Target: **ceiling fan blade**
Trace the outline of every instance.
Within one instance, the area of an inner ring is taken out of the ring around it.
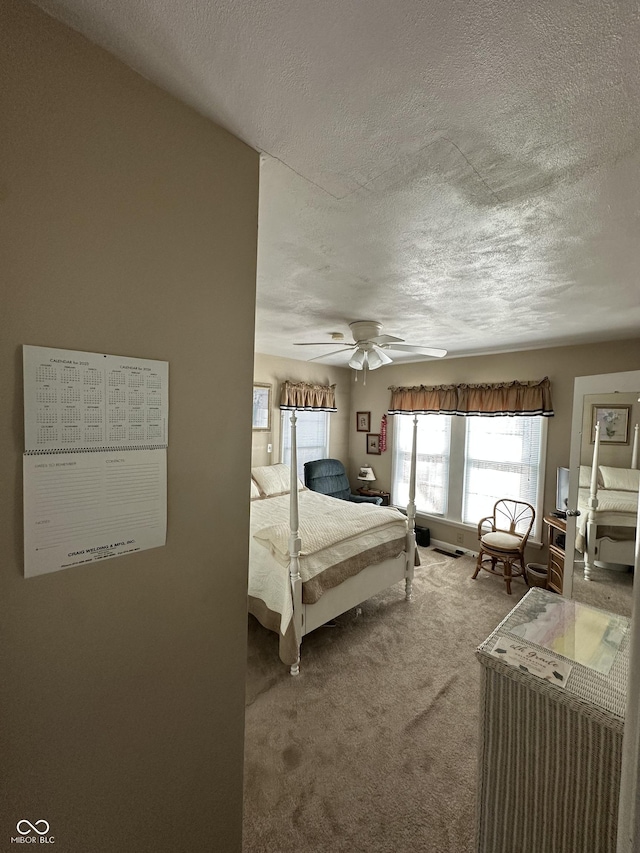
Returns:
[[[388,344],[383,347],[386,349],[402,351],[407,352],[411,352],[437,358],[443,357],[447,354],[447,350],[438,348],[417,346],[405,344]]]
[[[327,345],[336,346],[337,341],[326,341],[322,342],[296,342],[292,345],[299,346],[323,346]]]
[[[399,343],[404,341],[404,339],[389,335],[384,334],[370,339],[371,343],[380,345],[383,344],[389,344],[397,342]]]
[[[321,359],[327,358],[336,354],[345,352],[350,351],[354,348],[350,346],[345,348],[328,353],[324,353],[314,358],[308,359],[308,361],[313,361]]]

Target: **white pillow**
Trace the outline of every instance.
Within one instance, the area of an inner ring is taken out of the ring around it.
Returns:
[[[290,470],[289,466],[282,463],[279,463],[274,465],[257,467],[251,469],[251,475],[257,484],[263,495],[268,496],[290,492]],[[298,490],[303,489],[305,485],[297,478]]]
[[[591,483],[592,470],[592,466],[580,465],[579,472],[579,488],[589,488]]]
[[[252,478],[251,481],[251,500],[262,497],[261,496],[260,491],[256,483]]]
[[[623,468],[600,466],[600,470],[605,488],[610,489],[629,491],[636,492],[639,490],[640,478],[640,470],[628,468]]]
[[[579,488],[590,488],[592,473],[592,466],[581,465],[579,469]],[[598,469],[597,484],[600,488],[604,485],[600,467]]]

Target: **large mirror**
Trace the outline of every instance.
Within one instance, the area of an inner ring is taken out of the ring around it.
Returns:
[[[633,572],[638,500],[638,448],[634,459],[635,426],[640,423],[640,370],[623,373],[577,378],[575,385],[570,464],[568,474],[568,509],[581,512],[578,516],[568,515],[566,522],[566,546],[564,594],[591,605],[629,617],[632,609]],[[600,424],[595,473],[594,475],[595,423]],[[590,512],[590,500],[595,495],[598,507]]]

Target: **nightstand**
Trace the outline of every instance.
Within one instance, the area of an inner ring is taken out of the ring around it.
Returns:
[[[382,497],[382,506],[390,506],[390,493],[385,491],[368,489],[364,488],[357,488],[357,494],[367,497]]]

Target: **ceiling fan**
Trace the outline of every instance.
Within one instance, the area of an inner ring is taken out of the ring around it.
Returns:
[[[374,370],[386,364],[391,364],[393,360],[387,353],[388,349],[420,355],[427,357],[440,358],[447,354],[447,350],[438,348],[419,346],[406,344],[403,339],[382,333],[382,324],[375,321],[354,321],[349,324],[355,342],[340,349],[308,360],[313,361],[344,352],[353,352],[348,363],[350,367],[357,371]],[[305,342],[295,343],[296,346],[331,346],[341,339],[340,335],[334,333],[332,342]]]

